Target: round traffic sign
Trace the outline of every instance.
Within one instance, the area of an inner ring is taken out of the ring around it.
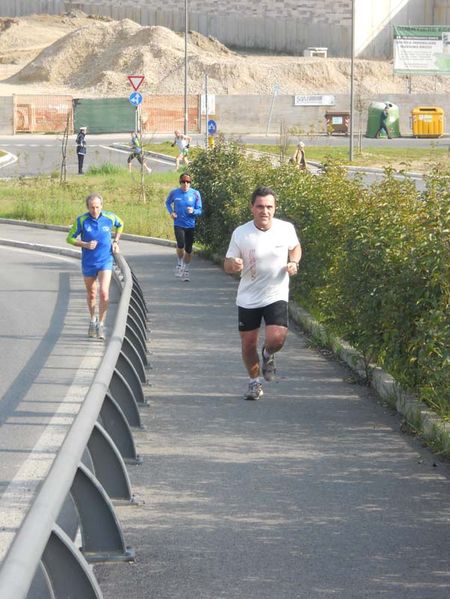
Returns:
[[[141,103],[143,99],[142,95],[138,92],[132,92],[129,97],[129,101],[132,105],[137,106]]]
[[[215,135],[213,134],[217,133],[217,122],[211,119],[209,120],[208,121],[207,127],[208,129],[208,133],[211,135]]]

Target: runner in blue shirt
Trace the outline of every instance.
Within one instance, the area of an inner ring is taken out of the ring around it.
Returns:
[[[123,227],[123,221],[112,212],[102,210],[103,200],[99,194],[91,194],[85,199],[88,212],[78,216],[67,237],[67,242],[82,249],[82,272],[87,293],[87,302],[90,314],[90,321],[88,333],[89,337],[105,338],[104,329],[104,323],[109,303],[109,289],[111,280],[113,263],[113,253],[118,253],[119,249],[118,243]],[[97,320],[96,313],[97,286],[99,290],[99,314]],[[114,241],[111,240],[114,231]]]
[[[192,251],[194,240],[194,233],[196,222],[196,218],[202,214],[202,201],[199,191],[190,187],[191,183],[191,176],[187,173],[183,173],[180,177],[180,187],[172,190],[167,197],[165,204],[169,214],[174,222],[174,229],[177,245],[176,251],[177,257],[177,263],[175,272],[175,276],[180,277],[184,281],[190,281],[189,265],[192,257]]]

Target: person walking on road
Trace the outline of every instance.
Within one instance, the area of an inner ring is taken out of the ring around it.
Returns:
[[[141,140],[138,132],[134,131],[131,135],[131,152],[127,160],[128,168],[129,172],[131,172],[131,162],[136,158],[141,165],[145,168],[148,173],[151,173],[151,168],[147,166],[145,159],[144,153],[142,147]]]
[[[187,167],[189,163],[188,156],[189,149],[191,141],[191,137],[182,134],[179,130],[175,130],[175,138],[172,144],[172,147],[177,146],[179,151],[179,153],[176,158],[176,171],[178,171],[181,160]]]
[[[119,252],[119,241],[123,228],[123,221],[112,212],[102,210],[103,202],[101,195],[94,193],[86,197],[87,212],[77,217],[67,236],[67,243],[82,248],[81,264],[87,295],[87,301],[90,317],[88,336],[105,339],[104,323],[109,303],[109,291],[112,273],[113,261],[113,254]],[[99,292],[99,302],[98,319],[96,312],[97,288]]]
[[[243,397],[248,400],[259,400],[263,395],[263,388],[260,378],[261,369],[265,381],[272,381],[276,373],[274,354],[281,350],[287,337],[288,323],[289,278],[297,274],[301,257],[301,246],[293,224],[274,218],[276,207],[276,194],[271,188],[262,186],[255,189],[251,198],[251,211],[254,219],[236,228],[233,232],[224,263],[224,270],[228,273],[241,273],[236,302],[238,309],[238,324],[241,340],[243,362],[249,375],[249,385]],[[261,357],[261,366],[258,351],[258,340],[262,319],[265,324],[265,337]]]
[[[202,203],[201,196],[199,191],[191,187],[192,180],[189,174],[185,172],[179,177],[180,187],[173,189],[169,194],[165,202],[166,208],[174,223],[174,230],[177,246],[176,248],[177,260],[175,275],[185,281],[190,281],[190,277],[189,266],[191,262],[196,220],[202,213]]]
[[[84,127],[80,127],[79,131],[76,138],[76,149],[78,160],[78,174],[83,175],[83,166],[85,157],[87,152],[87,148],[86,137],[87,127],[82,126]]]

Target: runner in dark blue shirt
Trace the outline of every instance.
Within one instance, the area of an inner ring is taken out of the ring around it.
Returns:
[[[88,212],[78,216],[67,237],[67,242],[78,247],[82,247],[82,271],[87,293],[87,301],[91,319],[88,332],[88,336],[104,339],[104,322],[109,302],[109,290],[111,279],[113,263],[113,254],[119,251],[118,243],[123,227],[123,222],[118,216],[111,212],[102,210],[103,200],[99,194],[92,194],[87,197],[86,202]],[[99,314],[97,320],[96,313],[97,285],[99,290]],[[111,239],[114,232],[114,240]]]

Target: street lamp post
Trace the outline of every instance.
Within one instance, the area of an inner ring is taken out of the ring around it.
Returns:
[[[355,52],[354,47],[355,28],[354,30],[355,16],[355,0],[352,0],[351,27],[351,78],[350,101],[350,124],[349,157],[349,161],[352,162],[353,160],[353,150],[354,118],[354,56]]]
[[[188,131],[188,99],[187,92],[188,70],[188,5],[187,0],[184,0],[185,10],[185,31],[184,60],[184,134],[187,135]]]

